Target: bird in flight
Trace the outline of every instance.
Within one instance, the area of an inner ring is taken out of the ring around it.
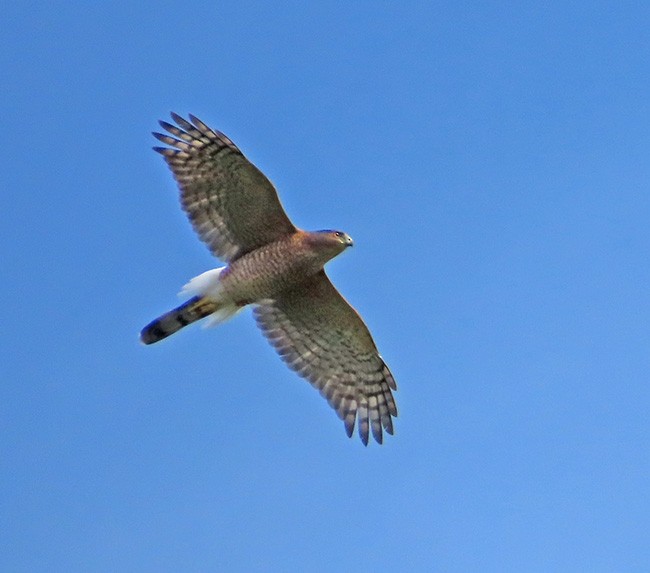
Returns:
[[[210,324],[220,324],[250,304],[261,331],[286,363],[320,392],[343,421],[347,435],[351,437],[356,423],[361,440],[367,446],[370,431],[378,444],[383,442],[383,431],[393,435],[393,418],[398,414],[391,390],[396,390],[395,380],[379,353],[368,329],[359,315],[331,283],[323,266],[354,243],[348,234],[333,230],[306,232],[294,226],[283,209],[274,186],[242,153],[228,137],[191,115],[188,120],[172,112],[176,126],[161,120],[160,125],[169,134],[153,133],[167,147],[153,147],[165,159],[179,186],[181,203],[194,229],[215,256],[223,260],[227,265],[208,271],[190,280],[180,292],[191,297],[185,303],[154,320],[141,331],[140,340],[145,344],[156,343],[195,321],[205,319]]]

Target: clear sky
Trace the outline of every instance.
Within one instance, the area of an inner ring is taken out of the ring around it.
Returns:
[[[0,22],[1,115],[0,198],[3,320],[0,335],[0,570],[13,572],[216,571],[650,571],[650,8],[645,2],[235,2],[67,2],[9,2]],[[176,188],[150,133],[172,111],[194,114],[229,135],[276,185],[294,223],[307,229],[340,228],[355,238],[355,246],[327,267],[338,288],[361,311],[398,382],[396,434],[380,446],[346,438],[342,423],[310,386],[285,367],[258,331],[248,310],[217,329],[190,328],[158,345],[144,348],[136,338],[141,326],[178,303],[176,293],[188,279],[219,264],[198,240],[178,205]]]

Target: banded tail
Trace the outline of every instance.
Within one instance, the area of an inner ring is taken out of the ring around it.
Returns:
[[[166,313],[154,320],[142,329],[140,336],[140,340],[147,345],[155,343],[173,334],[189,324],[206,317],[220,310],[219,305],[214,301],[202,296],[195,296],[180,306]]]

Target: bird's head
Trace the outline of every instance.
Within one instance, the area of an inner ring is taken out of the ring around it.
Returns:
[[[303,237],[315,252],[319,252],[321,257],[324,257],[323,262],[327,261],[341,253],[348,247],[352,246],[353,242],[350,236],[343,232],[332,230],[323,230],[304,234]]]
[[[327,241],[328,244],[339,247],[341,251],[348,247],[353,246],[353,241],[351,237],[346,233],[341,231],[331,230],[322,230],[317,232],[317,234]]]

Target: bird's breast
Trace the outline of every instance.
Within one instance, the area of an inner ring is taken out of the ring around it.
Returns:
[[[269,298],[286,289],[294,287],[323,268],[324,262],[320,260],[317,254],[302,245],[289,241],[279,241],[254,250],[231,262],[221,277],[224,293],[233,300],[241,304],[247,304]]]

